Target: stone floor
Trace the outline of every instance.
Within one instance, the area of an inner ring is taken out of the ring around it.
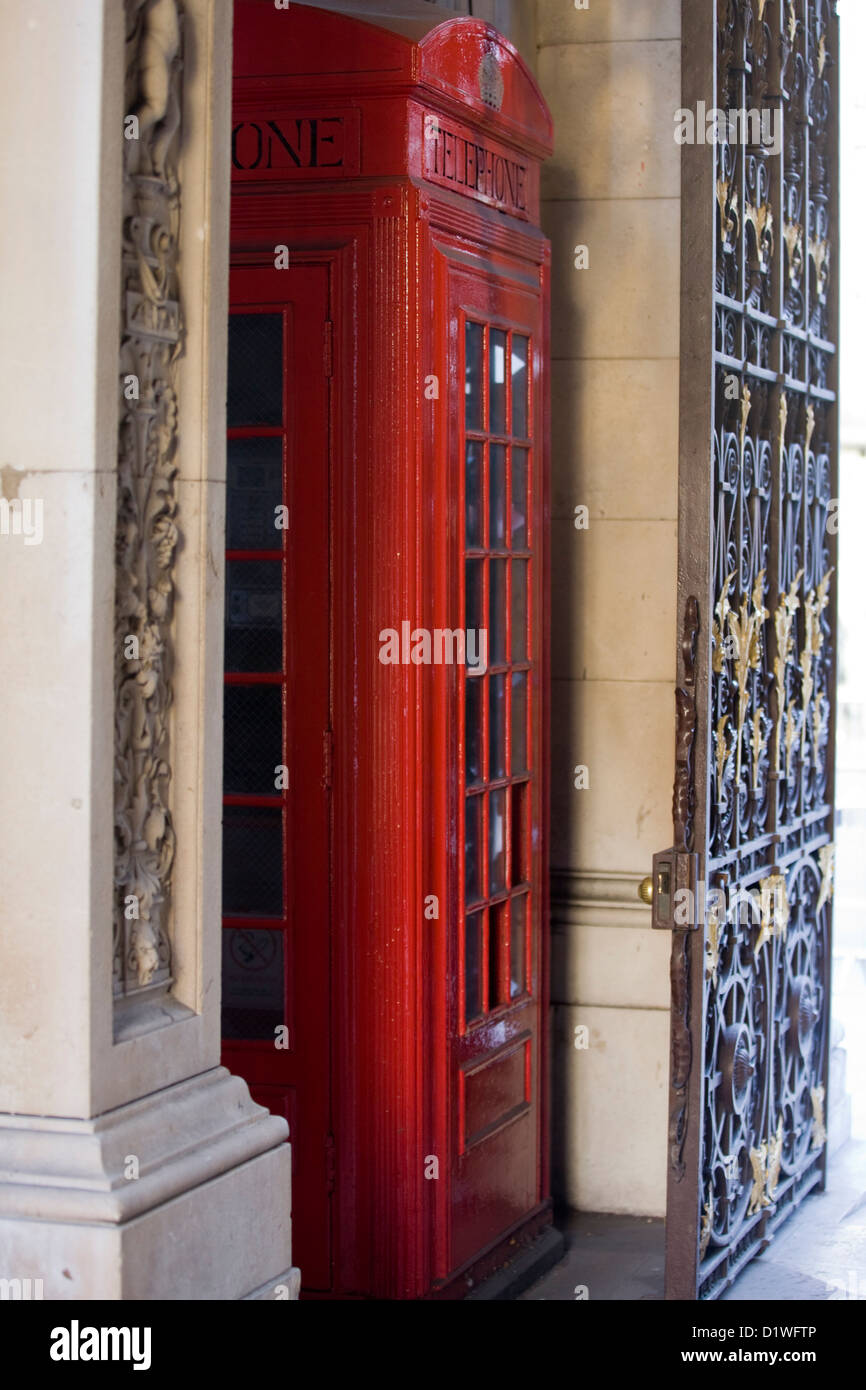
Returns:
[[[815,1300],[866,1299],[866,1142],[849,1142],[831,1158],[828,1192],[810,1197],[801,1212],[787,1223],[765,1254],[750,1265],[724,1299],[728,1300]],[[664,1222],[658,1219],[570,1213],[557,1223],[567,1237],[566,1257],[519,1298],[540,1301],[561,1300],[661,1300],[663,1296],[664,1252]]]
[[[518,1297],[525,1300],[573,1300],[578,1297],[587,1297],[591,1300],[653,1300],[662,1298],[664,1269],[664,1222],[658,1219],[570,1212],[557,1219],[556,1224],[565,1234],[567,1245],[566,1257],[540,1280]]]

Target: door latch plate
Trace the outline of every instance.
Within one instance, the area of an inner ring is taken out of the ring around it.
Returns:
[[[700,921],[700,914],[697,910],[696,891],[698,880],[698,855],[672,848],[653,855],[652,928],[667,930],[696,930]]]

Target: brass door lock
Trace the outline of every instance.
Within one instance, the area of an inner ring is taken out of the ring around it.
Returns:
[[[660,929],[695,929],[698,925],[694,911],[694,897],[697,886],[698,870],[697,855],[673,848],[655,855],[653,861],[653,873],[640,881],[637,897],[652,908],[652,927]]]

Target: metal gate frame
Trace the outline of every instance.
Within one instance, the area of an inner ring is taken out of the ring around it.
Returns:
[[[838,22],[832,0],[717,0],[683,5],[683,109],[774,111],[757,143],[739,143],[721,126],[719,142],[683,144],[677,718],[673,848],[654,857],[653,926],[671,930],[671,1065],[666,1258],[667,1299],[718,1298],[809,1193],[825,1184],[835,727],[836,542],[833,503],[837,498]],[[769,154],[775,119],[781,152]]]

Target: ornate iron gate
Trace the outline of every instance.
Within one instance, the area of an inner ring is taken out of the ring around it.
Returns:
[[[677,745],[673,849],[654,857],[653,925],[672,929],[672,1020],[666,1293],[670,1299],[717,1298],[810,1191],[823,1187],[825,1175],[833,829],[836,529],[836,240],[838,24],[832,0],[716,0],[683,7],[683,256]]]

